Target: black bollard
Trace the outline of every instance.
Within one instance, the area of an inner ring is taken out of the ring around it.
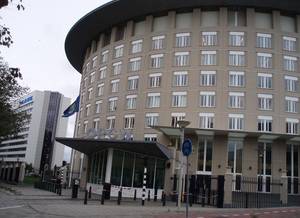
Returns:
[[[102,191],[101,200],[101,205],[104,205],[105,194],[105,190]]]
[[[118,195],[117,204],[120,205],[122,197],[122,190],[121,188],[118,192]]]
[[[85,191],[84,203],[86,206],[87,202],[88,192],[86,189]]]
[[[150,201],[150,190],[148,190],[148,201]]]
[[[91,195],[92,187],[90,185],[89,189],[89,193],[88,198],[91,199]]]
[[[157,188],[155,188],[154,193],[154,202],[158,201],[157,200],[157,190],[158,192]]]
[[[136,200],[137,190],[135,188],[134,193],[134,200]]]
[[[62,194],[62,185],[60,184],[58,185],[59,193],[58,193],[60,197]]]
[[[165,206],[166,204],[166,196],[164,191],[162,191],[162,206]]]

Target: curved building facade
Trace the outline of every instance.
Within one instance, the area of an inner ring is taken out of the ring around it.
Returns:
[[[185,129],[186,137],[192,138],[193,150],[190,159],[190,173],[195,176],[199,175],[210,176],[231,173],[234,179],[233,190],[239,190],[238,178],[249,177],[257,178],[262,184],[258,191],[271,193],[270,182],[281,178],[286,173],[288,177],[288,194],[298,194],[299,155],[299,56],[300,6],[297,1],[286,1],[282,3],[275,1],[225,1],[159,1],[129,1],[123,0],[111,2],[93,11],[78,21],[70,31],[66,40],[66,53],[71,63],[82,75],[80,90],[81,101],[76,123],[76,138],[87,138],[92,137],[116,139],[123,132],[123,136],[134,141],[154,141],[166,146],[170,154],[169,160],[164,160],[163,184],[160,188],[169,192],[177,190],[176,175],[180,166],[178,164],[181,132],[177,125],[177,120],[188,120],[191,124]],[[96,169],[92,157],[89,161],[83,161],[89,174],[93,174]],[[117,180],[110,185],[123,186],[121,181]],[[112,154],[112,163],[127,152],[116,157]],[[121,164],[122,178],[124,169],[124,156]],[[87,175],[87,182],[98,183],[90,180],[93,176]],[[112,177],[117,175],[112,165]],[[133,183],[125,186],[135,187]],[[111,149],[118,152],[122,150]],[[75,157],[72,162],[77,162]]]

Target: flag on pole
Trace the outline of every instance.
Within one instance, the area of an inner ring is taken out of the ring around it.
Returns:
[[[71,116],[75,113],[79,111],[79,107],[80,97],[79,95],[74,102],[63,112],[63,116],[61,117],[67,117]]]

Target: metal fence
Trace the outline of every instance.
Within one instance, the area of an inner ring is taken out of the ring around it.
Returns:
[[[36,188],[48,191],[55,193],[59,195],[61,195],[62,191],[62,185],[54,182],[41,181],[39,182],[34,183],[34,188]]]

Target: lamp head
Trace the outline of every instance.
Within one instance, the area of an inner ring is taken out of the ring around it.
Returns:
[[[178,122],[177,120],[177,124],[180,128],[184,128],[190,124],[190,122],[185,120],[179,120]]]

